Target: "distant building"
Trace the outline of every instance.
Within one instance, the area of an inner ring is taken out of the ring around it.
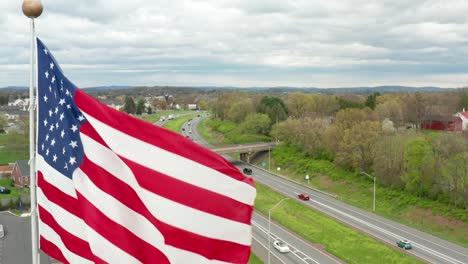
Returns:
[[[459,132],[464,131],[468,131],[468,112],[463,111],[451,116],[439,116],[435,115],[426,117],[421,123],[421,128],[429,130],[450,131],[455,131]]]
[[[466,110],[464,108],[463,111],[458,113],[455,116],[459,118],[460,118],[461,122],[460,126],[462,131],[468,131],[468,112],[464,111]]]
[[[122,102],[118,100],[105,98],[106,99],[101,99],[100,101],[110,107],[114,109],[119,110],[123,107],[123,103]]]
[[[29,98],[24,98],[26,99],[17,99],[13,101],[8,103],[8,106],[14,106],[18,107],[25,108],[28,106],[29,106]]]
[[[190,110],[197,110],[198,109],[196,104],[187,104],[187,109]]]
[[[30,167],[27,160],[18,160],[14,165],[12,173],[12,176],[14,184],[19,187],[29,187],[30,179]]]

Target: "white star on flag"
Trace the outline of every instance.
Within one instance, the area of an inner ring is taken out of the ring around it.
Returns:
[[[75,148],[79,145],[77,145],[77,141],[70,141],[72,142],[68,144],[73,148]]]

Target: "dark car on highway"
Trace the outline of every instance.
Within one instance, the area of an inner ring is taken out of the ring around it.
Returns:
[[[407,240],[404,239],[397,242],[398,247],[403,248],[406,250],[408,250],[412,248],[412,247],[411,243]]]
[[[243,173],[247,175],[251,175],[252,173],[252,169],[248,168],[244,168],[243,171]]]
[[[310,200],[310,199],[309,195],[303,194],[298,194],[298,198],[305,201]]]

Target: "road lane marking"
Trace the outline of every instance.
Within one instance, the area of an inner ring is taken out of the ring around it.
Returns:
[[[399,239],[403,239],[403,237],[392,232],[376,226],[372,224],[360,219],[334,208],[312,199],[311,202],[315,202],[336,212],[355,221],[371,227],[373,226],[375,230],[379,231],[384,234]],[[457,264],[464,263],[459,260],[446,255],[435,250],[431,249],[416,242],[412,241],[412,245],[418,245],[418,248],[431,254],[441,259],[443,259],[451,263]],[[302,191],[300,188],[287,183],[280,182],[279,180],[270,178],[270,180],[274,181],[276,184],[285,185],[297,191]],[[389,224],[383,223],[394,228],[399,230],[405,233],[421,239],[427,241],[427,240],[420,237],[407,232],[396,227],[394,227]],[[373,219],[378,222],[382,222],[369,217],[362,214],[363,213],[355,212],[358,214],[367,218]],[[465,256],[463,253],[453,250],[449,250],[461,255]],[[329,201],[327,201],[338,207],[344,207],[340,205]],[[425,258],[419,255],[418,255],[420,258]],[[436,244],[432,242],[430,243],[436,245]],[[319,197],[317,198],[324,199]],[[446,248],[441,246],[439,247]],[[288,192],[289,190],[285,190]],[[313,196],[316,197],[316,195]],[[303,202],[305,204],[307,203]]]
[[[382,224],[400,231],[413,237],[419,239],[436,246],[461,256],[468,258],[468,256],[462,252],[440,245],[435,242],[431,241],[416,234],[414,234],[393,225],[393,224],[385,222],[367,215],[358,211],[352,211],[357,214],[358,214],[362,217],[378,222]],[[283,181],[288,181],[274,174],[272,174],[267,171],[264,172],[276,177],[270,177],[269,179],[279,184],[286,185],[296,190],[303,191],[299,188],[308,189],[314,191],[313,189],[308,188],[305,186],[294,186],[287,182],[280,182]],[[315,197],[324,200],[333,205],[340,208],[351,211],[351,209],[345,207],[345,206],[335,202],[332,200],[328,200],[315,194],[312,195]],[[355,207],[357,208],[362,210],[361,208]],[[349,206],[353,206],[348,204],[347,204]],[[415,231],[422,232],[417,230]],[[434,251],[436,250],[430,249]]]
[[[262,226],[258,223],[254,221],[252,221],[252,224],[256,226],[260,231],[264,232],[267,236],[267,237],[269,236],[275,239],[275,240],[280,238],[277,236],[272,232],[269,233],[267,229]],[[291,253],[297,257],[300,260],[306,263],[307,263],[304,259],[295,253],[294,251],[296,251],[300,252],[298,249],[294,247],[289,243],[287,243],[290,248],[291,251],[289,252]],[[312,260],[317,264],[319,264],[319,262],[318,262],[313,259],[309,257]],[[309,256],[302,252],[301,253],[304,255],[308,257]],[[287,242],[283,239],[280,239],[284,242]],[[278,226],[275,227],[279,228]]]

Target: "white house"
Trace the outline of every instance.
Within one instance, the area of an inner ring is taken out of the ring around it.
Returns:
[[[29,106],[29,98],[24,98],[26,99],[16,99],[15,101],[11,102],[8,103],[8,106],[12,106],[25,107]]]
[[[467,113],[463,107],[463,111],[456,114],[455,115],[455,116],[460,118],[462,121],[461,127],[463,131],[468,131],[468,111]]]

